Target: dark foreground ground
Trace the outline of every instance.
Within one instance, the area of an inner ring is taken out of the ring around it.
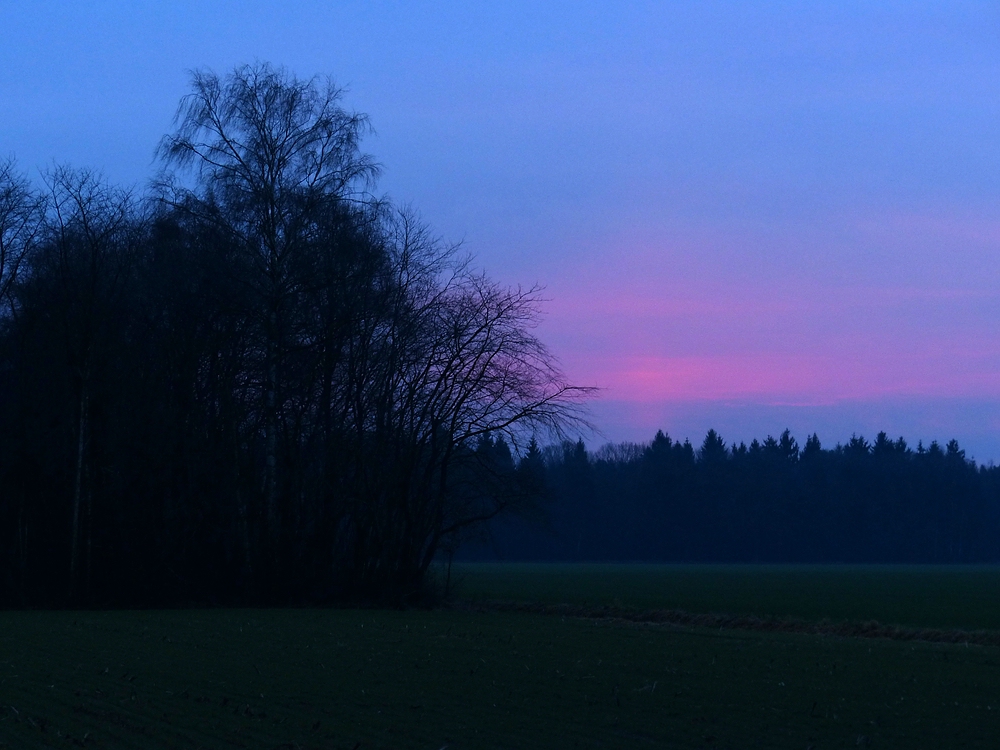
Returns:
[[[573,748],[928,748],[997,747],[1000,730],[1000,647],[651,624],[619,620],[460,608],[451,610],[398,612],[342,610],[0,613],[0,742],[2,747],[181,748]],[[466,593],[481,600],[497,591],[472,588],[473,571],[466,570]],[[931,587],[924,603],[936,612]],[[619,578],[619,601],[630,595]],[[817,582],[812,596],[820,601],[825,594]]]

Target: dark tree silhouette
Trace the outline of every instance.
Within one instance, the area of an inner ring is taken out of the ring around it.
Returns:
[[[534,331],[541,302],[538,290],[498,286],[431,233],[417,215],[369,194],[378,168],[359,148],[368,120],[341,107],[341,91],[328,81],[301,79],[261,63],[238,68],[226,77],[197,72],[177,114],[176,129],[158,147],[165,169],[148,200],[137,200],[89,172],[60,169],[48,175],[46,193],[37,193],[8,162],[0,170],[0,391],[0,592],[3,602],[44,603],[307,602],[349,597],[398,603],[420,594],[431,561],[506,512],[523,511],[541,495],[540,452],[531,435],[557,436],[579,419],[579,406],[590,390],[568,386]]]
[[[196,190],[180,190],[176,180],[164,181],[173,191],[172,202],[218,227],[244,257],[244,279],[256,297],[251,308],[262,340],[258,375],[264,450],[264,487],[265,539],[270,556],[280,555],[282,514],[279,504],[279,429],[287,398],[284,365],[294,341],[293,322],[295,299],[309,282],[301,273],[310,267],[301,260],[320,231],[319,224],[335,206],[369,184],[378,171],[373,161],[359,151],[360,139],[369,125],[363,116],[345,111],[339,104],[342,93],[331,81],[303,80],[265,64],[239,67],[224,79],[206,71],[193,74],[192,91],[178,107],[176,133],[164,138],[158,151],[168,165],[193,166],[199,179]]]
[[[129,194],[108,186],[90,172],[60,168],[48,175],[49,209],[43,229],[45,243],[39,248],[38,267],[48,265],[48,280],[56,285],[48,290],[46,315],[55,317],[61,336],[64,361],[71,379],[76,423],[72,476],[72,501],[69,567],[71,594],[77,600],[84,600],[91,584],[94,529],[93,515],[95,476],[92,417],[100,381],[107,376],[101,371],[112,362],[114,342],[113,318],[122,312],[123,299],[141,233],[141,221]]]
[[[16,277],[21,263],[31,250],[41,229],[44,209],[44,199],[33,192],[27,179],[17,172],[13,158],[0,163],[0,305],[10,302],[8,292]]]
[[[903,438],[893,440],[881,432],[872,443],[855,434],[847,444],[824,451],[816,434],[809,437],[802,451],[789,431],[728,449],[716,431],[708,432],[697,452],[660,431],[641,451],[631,444],[608,445],[591,454],[581,442],[543,451],[550,494],[547,504],[548,533],[540,534],[510,522],[495,531],[492,545],[466,549],[463,554],[474,557],[497,555],[505,559],[763,562],[967,563],[1000,561],[1000,469],[970,462],[956,441],[911,449]]]

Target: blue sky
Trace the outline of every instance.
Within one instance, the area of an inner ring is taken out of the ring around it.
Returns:
[[[745,440],[789,427],[801,437],[815,430],[826,445],[883,429],[912,441],[956,438],[981,460],[1000,460],[1000,6],[986,2],[890,3],[809,2],[581,3],[175,2],[93,2],[60,9],[41,1],[11,4],[0,11],[0,149],[32,172],[56,162],[101,168],[111,180],[142,185],[154,172],[153,151],[187,88],[189,69],[204,67],[223,73],[240,63],[264,59],[301,75],[328,74],[347,89],[346,106],[369,114],[376,132],[365,145],[385,167],[380,190],[417,207],[440,235],[463,242],[489,272],[508,283],[545,284],[550,301],[541,332],[573,381],[606,388],[592,411],[602,439],[646,440],[657,427],[697,440],[713,425],[728,439]]]

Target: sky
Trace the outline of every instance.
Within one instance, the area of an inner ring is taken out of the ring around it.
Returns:
[[[595,430],[586,442],[648,441],[658,428],[698,443],[711,426],[732,442],[790,430],[802,442],[815,431],[825,447],[882,430],[911,442],[956,439],[979,462],[1000,462],[1000,7],[996,2],[512,2],[112,1],[55,4],[26,0],[0,5],[0,152],[34,175],[56,163],[98,168],[113,182],[144,186],[157,170],[152,156],[197,68],[224,74],[242,62],[267,61],[301,76],[328,75],[345,88],[344,105],[369,115],[375,131],[363,145],[384,167],[378,190],[416,208],[439,236],[461,243],[494,278],[510,284],[542,284],[548,300],[538,334],[559,359],[570,383],[602,388],[590,411]]]

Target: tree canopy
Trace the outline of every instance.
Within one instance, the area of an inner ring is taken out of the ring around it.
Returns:
[[[11,161],[0,168],[0,438],[0,600],[10,603],[306,602],[348,598],[403,602],[420,595],[425,572],[437,553],[498,514],[524,503],[528,484],[498,469],[495,457],[539,450],[532,440],[575,421],[588,389],[568,385],[535,331],[541,302],[538,289],[508,288],[489,279],[456,247],[439,240],[415,213],[373,193],[379,166],[361,149],[368,118],[343,108],[342,91],[326,79],[302,79],[265,63],[237,68],[224,77],[198,71],[158,152],[163,169],[147,195],[137,195],[108,184],[97,173],[57,167],[37,191]]]

